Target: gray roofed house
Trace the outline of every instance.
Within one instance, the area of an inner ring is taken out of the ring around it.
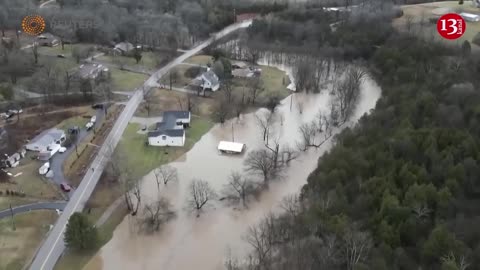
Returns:
[[[205,89],[209,89],[213,91],[217,91],[219,88],[220,84],[218,76],[210,69],[208,69],[208,70],[193,80],[192,85],[198,86],[203,88],[205,91]]]
[[[65,132],[62,130],[54,128],[52,128],[41,133],[29,142],[25,147],[27,150],[34,151],[42,152],[43,151],[47,151],[48,147],[52,144],[61,144],[66,138]]]
[[[114,48],[114,51],[119,52],[117,53],[125,54],[129,52],[134,49],[134,45],[128,42],[121,42],[117,44],[116,44]]]
[[[87,64],[83,64],[79,66],[79,68],[75,74],[78,78],[85,79],[95,79],[97,78],[102,74],[109,71],[107,67],[100,64],[93,63],[89,63]]]
[[[183,146],[185,142],[185,127],[189,126],[191,120],[191,116],[190,112],[186,111],[167,111],[163,113],[163,117],[162,122],[156,123],[156,129],[148,133],[148,139],[149,145],[160,146]]]

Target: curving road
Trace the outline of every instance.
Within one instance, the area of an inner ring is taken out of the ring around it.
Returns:
[[[17,207],[13,207],[12,210],[14,215],[35,210],[64,210],[64,209],[67,204],[67,202],[63,201],[60,201],[56,202],[51,202],[37,203],[19,206]],[[10,209],[7,209],[5,210],[0,211],[0,219],[3,218],[8,217],[12,214]]]
[[[250,20],[229,26],[194,48],[188,51],[171,62],[161,69],[155,72],[150,78],[146,80],[143,86],[135,91],[117,120],[93,162],[89,168],[82,181],[71,197],[69,202],[61,215],[38,251],[30,267],[33,270],[40,270],[53,269],[58,259],[65,249],[63,237],[68,220],[73,213],[82,211],[86,203],[91,195],[114,148],[118,143],[129,121],[132,117],[138,106],[142,102],[143,98],[144,92],[148,92],[150,88],[158,86],[158,80],[172,68],[192,56],[198,53],[209,45],[216,39],[224,36],[239,29],[247,27],[253,22]]]

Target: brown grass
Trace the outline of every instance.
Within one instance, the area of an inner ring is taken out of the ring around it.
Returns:
[[[12,230],[11,218],[0,219],[0,269],[21,269],[30,262],[38,246],[49,229],[49,225],[54,223],[57,217],[56,211],[40,210],[17,215],[15,215],[14,219],[16,230]]]
[[[193,95],[176,91],[172,91],[164,89],[153,89],[150,93],[150,117],[161,116],[163,111],[174,110],[184,110],[188,108],[188,97],[190,96],[191,101],[194,105],[192,110],[195,115],[203,116],[208,117],[212,114],[216,101],[214,98],[208,97],[206,98]],[[147,111],[145,101],[139,107],[135,115],[142,117],[147,117]]]

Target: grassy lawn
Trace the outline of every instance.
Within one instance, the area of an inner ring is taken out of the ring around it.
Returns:
[[[216,103],[216,100],[212,98],[197,97],[196,95],[190,95],[186,93],[164,89],[152,89],[149,94],[150,106],[150,117],[161,116],[163,111],[174,110],[185,110],[188,105],[188,98],[190,98],[192,104],[194,104],[192,111],[193,114],[203,117],[210,117],[213,112],[213,109]],[[142,103],[136,111],[135,116],[144,117],[148,117],[146,107],[146,103]]]
[[[10,218],[0,219],[0,269],[22,269],[25,265],[29,263],[42,240],[45,235],[49,230],[49,226],[55,222],[57,215],[55,211],[40,210],[16,215],[14,219],[16,230],[13,230],[11,220]]]
[[[449,8],[453,12],[457,13],[466,12],[477,14],[480,14],[480,10],[471,5],[470,1],[466,1],[463,5],[458,5],[458,1],[446,1],[444,2],[437,2],[413,5],[402,6],[404,14],[403,16],[394,20],[394,26],[401,30],[405,30],[405,26],[408,18],[411,18],[413,25],[412,30],[427,38],[432,38],[435,40],[444,42],[451,45],[460,45],[463,41],[467,40],[471,42],[476,34],[480,32],[480,22],[466,22],[466,27],[465,34],[460,38],[456,40],[450,40],[444,39],[437,33],[436,24],[428,22],[429,18],[439,17],[431,12],[438,8]],[[420,27],[420,22],[423,16],[425,23],[423,27]],[[472,49],[478,50],[480,47],[472,43]]]
[[[124,64],[129,67],[133,67],[142,66],[152,70],[156,68],[157,68],[157,63],[159,62],[155,59],[161,57],[161,55],[153,53],[154,52],[142,52],[142,58],[139,62],[138,65],[133,57],[121,56],[104,55],[97,58],[95,58],[99,61],[104,62],[108,64],[117,64],[120,62]]]
[[[193,78],[190,78],[185,75],[186,71],[190,68],[192,68],[192,66],[184,65],[177,65],[171,70],[177,73],[177,78],[171,82],[174,87],[178,87],[180,88],[184,87],[188,85],[192,82]],[[161,83],[168,87],[170,82],[170,73],[166,73],[161,79]]]
[[[61,194],[58,188],[51,183],[44,179],[38,174],[38,170],[41,166],[42,162],[30,160],[28,157],[20,161],[20,166],[7,170],[14,175],[18,173],[23,173],[16,177],[11,177],[10,182],[0,183],[0,190],[5,194],[6,189],[11,191],[24,192],[27,196],[22,198],[16,197],[0,197],[0,209],[4,209],[8,207],[11,202],[14,205],[18,205],[40,200],[48,201],[49,200],[59,200],[63,199],[60,194]]]
[[[209,119],[196,117],[194,116],[192,119],[191,127],[186,130],[186,143],[184,147],[154,147],[146,145],[145,144],[147,138],[145,134],[138,134],[137,131],[141,129],[141,125],[130,123],[127,128],[120,142],[120,148],[128,154],[129,158],[129,165],[134,176],[138,178],[143,176],[155,168],[161,165],[176,159],[189,150],[214,124]]]
[[[115,69],[111,69],[111,74],[113,82],[115,86],[115,89],[119,91],[132,91],[136,88],[142,85],[143,85],[144,81],[149,77],[147,75],[130,72],[117,69],[113,68]]]
[[[78,115],[74,117],[69,118],[63,121],[56,126],[57,128],[62,129],[66,131],[71,127],[74,126],[78,126],[82,129],[90,119],[91,118],[87,118],[87,116],[91,117],[91,116],[95,115],[95,110],[90,107],[92,106],[81,106],[83,107],[79,107],[74,110]]]
[[[191,57],[184,61],[187,63],[202,65],[213,64],[212,57],[208,55],[196,55]]]

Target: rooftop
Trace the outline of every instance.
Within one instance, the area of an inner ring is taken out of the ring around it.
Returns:
[[[46,146],[50,145],[53,141],[60,140],[65,133],[63,130],[52,128],[41,133],[29,142],[31,143],[35,143],[40,144]]]
[[[156,137],[160,135],[167,135],[171,137],[179,137],[184,135],[183,125],[177,125],[177,119],[186,119],[190,118],[190,112],[186,111],[167,111],[163,113],[163,117],[162,122],[158,122],[156,125],[156,130],[148,133],[148,137]]]
[[[108,71],[108,68],[100,64],[81,64],[77,72],[77,75],[82,78],[89,78],[93,79],[97,77],[103,71]]]

